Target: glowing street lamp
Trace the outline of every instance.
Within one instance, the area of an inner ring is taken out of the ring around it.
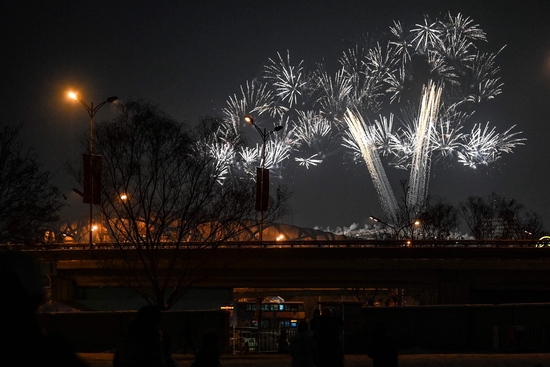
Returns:
[[[69,92],[68,94],[69,98],[80,102],[86,110],[90,118],[89,133],[89,144],[88,155],[84,155],[84,184],[83,203],[89,203],[89,243],[90,249],[93,245],[93,232],[94,228],[93,221],[93,204],[100,204],[100,192],[99,188],[94,196],[94,177],[97,173],[100,178],[100,172],[96,172],[96,168],[99,171],[101,167],[99,159],[97,161],[98,165],[94,165],[95,162],[93,154],[93,126],[94,116],[101,107],[107,103],[111,103],[118,99],[116,96],[110,97],[96,106],[94,106],[93,101],[89,106],[74,92]],[[89,178],[85,176],[87,171]]]
[[[260,165],[257,169],[256,188],[256,204],[255,208],[260,211],[260,222],[259,241],[263,242],[263,221],[264,211],[267,210],[269,195],[269,169],[265,168],[265,148],[267,139],[275,132],[282,130],[283,126],[278,125],[272,130],[268,132],[265,128],[263,130],[258,127],[251,116],[248,115],[244,117],[245,122],[253,125],[260,135],[262,139],[262,148]]]

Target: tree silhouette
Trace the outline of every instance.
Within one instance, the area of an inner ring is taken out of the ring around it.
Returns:
[[[94,144],[97,153],[102,154],[101,201],[99,208],[110,239],[120,250],[120,259],[104,265],[112,269],[114,277],[123,286],[131,288],[150,303],[169,310],[199,279],[209,276],[200,270],[213,258],[214,250],[225,242],[239,239],[258,224],[254,203],[254,182],[231,177],[220,180],[222,169],[202,147],[201,141],[216,131],[217,118],[205,118],[196,130],[177,122],[149,102],[140,100],[127,102],[118,106],[118,115],[114,120],[98,124],[95,131]],[[264,220],[272,220],[284,214],[289,193],[283,188],[278,188],[276,198],[271,198],[270,207],[264,214]],[[189,251],[189,247],[202,251]],[[114,272],[123,268],[124,272]]]
[[[49,225],[58,220],[58,212],[64,204],[60,200],[61,196],[58,189],[49,183],[52,176],[49,172],[45,171],[32,150],[24,150],[18,138],[21,127],[15,127],[4,126],[0,131],[0,243],[9,242],[31,244],[48,241],[46,234]]]

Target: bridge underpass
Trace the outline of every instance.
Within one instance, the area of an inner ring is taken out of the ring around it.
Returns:
[[[263,247],[243,245],[212,249],[189,248],[176,250],[168,248],[161,252],[167,258],[183,252],[190,261],[210,258],[197,272],[197,277],[205,277],[195,286],[209,288],[237,288],[287,290],[293,289],[326,290],[380,288],[416,288],[429,289],[437,292],[439,304],[491,303],[516,302],[550,302],[550,248],[543,248],[519,246],[481,247],[464,246],[454,247],[401,247],[357,246],[352,246],[315,246],[301,247],[282,244]],[[92,250],[35,251],[34,256],[52,268],[52,295],[58,295],[61,299],[70,297],[73,288],[113,286],[112,269],[106,269],[100,265],[101,259],[116,259],[120,254],[119,250],[97,248]]]

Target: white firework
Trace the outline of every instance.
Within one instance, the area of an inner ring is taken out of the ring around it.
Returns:
[[[339,147],[341,143],[338,131],[334,129],[330,121],[325,117],[316,113],[315,111],[298,111],[297,122],[294,129],[294,138],[296,139],[297,145],[310,147],[316,152],[315,155],[321,159],[321,160],[334,153]]]
[[[339,60],[342,67],[343,77],[334,80],[346,84],[339,88],[340,90],[347,89],[348,84],[352,85],[347,98],[349,107],[362,111],[372,110],[377,111],[381,105],[379,98],[384,95],[384,80],[390,72],[385,68],[384,60],[388,59],[382,55],[383,51],[377,44],[378,48],[375,52],[359,47],[347,50]]]
[[[384,78],[384,82],[388,84],[388,86],[386,89],[386,93],[390,95],[390,103],[396,102],[400,102],[402,94],[404,90],[405,74],[405,70],[402,66],[392,73],[388,73],[386,77]]]
[[[239,96],[235,95],[228,100],[224,114],[235,130],[241,130],[243,115],[252,114],[256,117],[267,117],[284,127],[284,132],[271,135],[265,147],[266,165],[282,177],[282,171],[290,159],[307,169],[322,162],[330,154],[334,154],[341,145],[352,155],[355,161],[365,163],[385,211],[391,219],[397,205],[380,158],[388,159],[392,167],[410,170],[409,195],[410,205],[416,205],[426,197],[432,165],[440,159],[454,159],[473,168],[492,163],[524,142],[520,132],[513,132],[511,128],[499,134],[495,127],[470,123],[477,104],[501,95],[503,86],[496,61],[502,50],[495,53],[480,52],[480,45],[488,40],[486,35],[473,20],[460,14],[454,16],[449,13],[441,20],[432,20],[426,15],[421,23],[406,27],[396,20],[389,28],[388,38],[370,38],[367,42],[344,51],[339,60],[340,68],[330,73],[324,64],[317,63],[314,72],[306,73],[303,60],[292,64],[289,51],[267,61],[261,79],[244,85]],[[253,148],[239,148],[231,167],[240,167],[253,177],[261,156],[261,146]]]
[[[378,119],[375,120],[373,125],[370,126],[371,136],[376,147],[378,152],[383,156],[387,156],[392,155],[396,139],[394,132],[393,122],[394,118],[394,114],[390,114],[388,118],[384,116],[380,115]]]
[[[399,65],[399,57],[398,59],[399,52],[398,48],[394,46],[391,42],[388,42],[386,47],[384,49],[378,42],[376,46],[369,50],[366,57],[367,66],[368,70],[366,73],[373,74],[381,80],[385,78],[389,71],[394,69],[395,67]]]
[[[227,142],[223,142],[210,145],[210,153],[216,163],[216,176],[218,177],[218,181],[221,183],[229,176],[231,169],[232,164],[235,159],[235,153],[233,145]]]
[[[458,153],[458,161],[473,168],[477,168],[480,165],[487,165],[496,159],[496,146],[499,139],[499,136],[494,127],[489,130],[489,122],[483,128],[481,124],[476,124],[469,135],[467,136],[463,145],[463,151]]]
[[[226,121],[230,122],[236,132],[239,133],[239,127],[243,122],[246,115],[256,112],[258,115],[267,114],[272,118],[283,115],[288,109],[284,106],[275,103],[275,97],[268,84],[262,84],[257,81],[247,81],[244,86],[240,86],[240,95],[235,94],[227,99],[226,106],[222,110],[225,117]]]
[[[299,163],[300,166],[305,166],[307,170],[311,166],[316,166],[321,163],[322,163],[322,160],[320,159],[315,159],[316,156],[317,158],[317,154],[315,154],[307,158],[301,158],[297,157],[296,156],[295,161]]]
[[[244,172],[248,175],[255,178],[256,166],[258,168],[261,156],[261,151],[257,145],[254,147],[241,147],[241,148],[238,154],[240,156]]]
[[[438,26],[439,22],[431,22],[426,15],[424,18],[424,24],[416,24],[415,27],[411,31],[412,40],[411,42],[413,46],[418,53],[423,54],[434,47],[438,47],[442,44],[441,37],[441,30]]]
[[[274,138],[266,142],[265,153],[265,164],[266,168],[278,168],[290,157],[290,153],[292,150],[292,146],[288,144],[284,138],[280,138],[279,136],[275,136]]]
[[[303,94],[307,83],[305,78],[303,66],[303,61],[301,61],[296,65],[292,65],[290,59],[290,53],[288,50],[286,60],[277,52],[278,60],[269,59],[265,69],[266,73],[265,78],[273,84],[277,94],[281,99],[289,104],[290,108],[297,104],[299,99]]]
[[[398,21],[394,21],[394,25],[390,27],[390,31],[393,37],[389,43],[396,47],[396,52],[400,55],[401,59],[401,65],[403,66],[406,64],[411,62],[411,52],[416,47],[411,43],[409,38],[405,31],[403,25]]]
[[[429,66],[430,70],[430,75],[438,79],[443,80],[451,84],[458,85],[460,84],[455,68],[448,64],[446,55],[440,53],[432,50],[427,52],[427,62]]]
[[[442,27],[442,34],[445,39],[452,39],[465,38],[469,40],[483,41],[487,41],[486,33],[482,30],[478,24],[473,24],[473,20],[468,17],[464,18],[462,14],[458,13],[454,18],[449,12],[446,17],[446,21],[441,23]]]
[[[342,116],[349,103],[350,95],[353,89],[352,79],[348,78],[344,69],[338,70],[333,78],[327,73],[321,65],[316,73],[316,78],[317,83],[316,88],[321,91],[321,97],[316,101],[325,115],[332,116]]]
[[[489,165],[501,157],[502,153],[510,153],[515,146],[524,144],[525,139],[517,137],[521,132],[511,132],[514,126],[509,129],[503,134],[497,133],[495,127],[489,128],[489,122],[487,122],[483,128],[481,124],[476,124],[469,135],[465,137],[462,151],[458,152],[458,161],[472,168],[476,168],[482,165]]]
[[[464,135],[462,132],[463,126],[463,121],[465,121],[469,118],[471,114],[461,112],[451,109],[440,114],[438,120],[431,137],[433,150],[435,154],[435,159],[442,158],[453,158],[456,152],[461,148]]]

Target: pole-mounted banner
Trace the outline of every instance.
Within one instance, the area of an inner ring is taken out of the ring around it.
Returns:
[[[83,202],[86,203],[101,204],[101,179],[102,157],[101,155],[92,155],[92,159],[90,161],[90,155],[84,152],[83,157]],[[92,167],[89,167],[91,163]]]
[[[256,188],[256,200],[255,209],[261,211],[266,211],[268,207],[269,195],[269,169],[265,168],[257,167]]]

